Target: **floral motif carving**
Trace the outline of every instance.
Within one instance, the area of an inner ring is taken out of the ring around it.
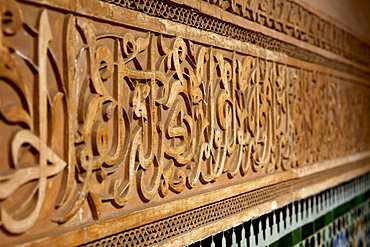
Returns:
[[[224,10],[243,17],[247,19],[298,39],[316,46],[330,51],[365,65],[369,64],[370,46],[364,42],[358,39],[352,34],[344,30],[334,23],[328,21],[313,13],[294,1],[284,0],[226,0],[222,1],[202,0],[218,6]]]
[[[359,39],[354,35],[340,27],[335,23],[330,22],[313,13],[294,1],[286,0],[203,0],[205,2],[217,6],[226,11],[242,17],[254,22],[285,34],[289,36],[329,51],[366,66],[370,64],[370,48],[369,44]],[[280,42],[272,40],[268,37],[241,27],[207,15],[195,9],[178,6],[176,0],[169,1],[170,3],[162,1],[149,0],[145,0],[140,3],[134,0],[100,0],[121,6],[125,8],[132,9],[162,18],[168,19],[201,29],[217,33],[224,36],[231,37],[257,44],[269,49],[279,50]],[[191,1],[188,3],[184,0],[183,4],[191,4]]]

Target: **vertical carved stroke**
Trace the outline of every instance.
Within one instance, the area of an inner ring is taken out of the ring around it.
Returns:
[[[16,66],[11,60],[9,50],[7,52],[2,39],[1,42],[1,50],[7,54],[8,62],[12,66],[13,74],[3,74],[1,78],[5,78],[7,82],[17,86],[24,95],[20,95],[20,97],[26,97],[29,109],[33,109],[34,124],[27,120],[26,123],[30,129],[23,129],[16,132],[11,142],[11,156],[15,171],[7,175],[0,177],[0,199],[5,199],[24,185],[33,180],[38,180],[36,188],[24,200],[18,207],[10,213],[2,207],[0,210],[1,223],[7,231],[17,234],[25,232],[34,225],[44,204],[48,177],[58,174],[67,164],[61,159],[47,146],[48,138],[48,118],[47,114],[48,108],[47,73],[48,51],[49,43],[52,38],[48,17],[46,11],[42,11],[40,15],[37,43],[37,65],[36,69],[38,73],[37,78],[37,84],[35,87],[37,92],[36,99],[32,104],[27,94],[26,84],[17,76],[18,72],[14,71]],[[32,147],[38,152],[37,160],[35,166],[23,168],[17,166],[21,158],[20,149],[25,146]],[[13,108],[14,113],[2,110],[1,113],[9,122],[19,122],[19,120],[11,116],[12,114],[27,115],[26,111],[19,108]],[[11,1],[5,7],[11,7],[10,10],[17,10],[15,3]],[[36,202],[33,208],[27,208],[29,203],[34,198],[36,198]],[[21,13],[18,11],[12,13],[18,18]],[[29,210],[23,217],[19,217],[22,212]],[[30,115],[26,117],[22,120],[31,119]]]

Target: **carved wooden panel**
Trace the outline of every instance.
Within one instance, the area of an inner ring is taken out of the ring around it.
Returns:
[[[0,244],[30,243],[47,244],[51,242],[76,245],[166,219],[171,230],[163,231],[162,225],[152,225],[151,233],[165,236],[150,243],[158,243],[170,237],[178,237],[199,227],[273,201],[280,206],[321,190],[317,188],[305,192],[302,188],[322,183],[322,189],[370,171],[370,75],[370,45],[353,34],[305,9],[297,3],[285,0],[273,1],[273,5],[260,1],[185,1],[184,6],[174,1],[102,1],[96,0],[69,2],[55,0],[30,1],[0,0],[2,19],[0,31],[0,197]],[[267,35],[256,31],[244,23],[236,25],[225,18],[245,18],[274,31]],[[210,17],[196,6],[207,6],[215,15]],[[279,35],[292,38],[307,45],[283,39]],[[193,227],[182,224],[194,220]],[[194,240],[184,237],[186,244]]]

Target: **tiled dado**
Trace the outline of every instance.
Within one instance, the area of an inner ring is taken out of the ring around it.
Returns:
[[[2,245],[26,244],[58,244],[76,245],[178,216],[173,235],[153,225],[152,232],[174,239],[192,231],[193,226],[179,227],[188,217],[193,217],[196,227],[214,227],[207,230],[210,234],[221,226],[216,215],[222,215],[222,224],[234,224],[239,213],[246,212],[245,217],[251,217],[277,205],[282,205],[369,171],[370,121],[370,100],[369,75],[363,69],[308,51],[301,60],[298,54],[305,49],[281,42],[287,50],[266,49],[261,43],[256,44],[215,32],[211,32],[167,18],[159,18],[143,11],[99,1],[28,1],[0,0],[2,17],[0,39],[0,187],[0,236]],[[196,209],[208,207],[213,216],[207,222]],[[290,47],[297,52],[290,55]],[[257,205],[263,211],[254,211]]]
[[[295,201],[283,207],[263,215],[259,217],[237,225],[201,240],[193,243],[188,247],[211,246],[220,246],[224,247],[231,246],[259,246],[263,247],[267,246],[272,247],[297,246],[322,246],[359,245],[368,243],[369,218],[370,214],[369,209],[370,201],[369,178],[369,174],[365,175],[331,188],[309,197]],[[116,236],[118,241],[114,242],[112,237],[90,243],[86,246],[100,246],[105,243],[109,246],[110,243],[116,243],[112,246],[130,246],[125,238],[120,238]]]

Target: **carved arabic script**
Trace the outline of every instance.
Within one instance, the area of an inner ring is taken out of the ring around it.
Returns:
[[[145,203],[156,197],[165,197],[170,193],[180,193],[206,183],[216,182],[224,177],[231,179],[236,177],[248,179],[270,173],[288,170],[298,166],[362,151],[369,147],[369,115],[362,112],[369,110],[370,90],[365,87],[325,73],[295,67],[258,57],[195,43],[179,37],[169,37],[149,32],[145,33],[121,28],[115,33],[98,31],[93,21],[71,15],[64,16],[63,41],[53,39],[52,23],[46,10],[40,11],[37,30],[23,22],[21,8],[13,1],[0,1],[0,7],[4,17],[0,35],[0,86],[14,93],[21,99],[19,104],[0,93],[0,112],[2,124],[16,127],[9,138],[10,150],[9,160],[4,164],[12,168],[0,174],[0,224],[10,233],[23,233],[32,227],[40,215],[48,188],[56,185],[47,186],[51,176],[64,175],[58,189],[61,195],[55,203],[56,211],[51,220],[62,223],[72,219],[87,201],[96,220],[102,216],[102,204],[110,202],[118,208],[130,203],[136,193]],[[36,40],[36,59],[31,59],[5,41],[23,28]],[[17,191],[31,187],[31,192],[12,210],[5,206]],[[33,84],[21,77],[20,64],[33,75]],[[54,51],[58,46],[63,55],[63,66],[56,61]]]

